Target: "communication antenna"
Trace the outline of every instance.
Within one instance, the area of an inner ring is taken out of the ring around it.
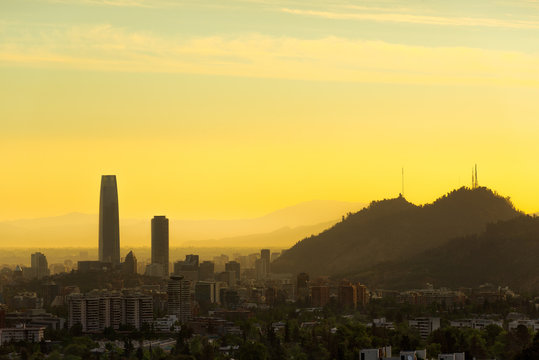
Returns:
[[[402,191],[401,193],[404,198],[404,166],[402,169],[402,188],[401,192]]]
[[[478,188],[479,187],[478,183],[477,170],[477,164],[475,164],[475,188]]]

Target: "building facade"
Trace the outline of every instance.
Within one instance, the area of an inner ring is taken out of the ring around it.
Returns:
[[[164,216],[154,216],[151,222],[151,264],[161,264],[163,267],[164,276],[168,278],[169,272],[169,219]]]
[[[35,252],[37,253],[31,254],[31,269],[33,277],[34,278],[41,279],[46,276],[50,276],[49,275],[48,263],[45,255],[40,252]]]
[[[119,216],[118,197],[116,175],[103,175],[101,181],[99,220],[99,261],[104,262],[112,263],[114,267],[120,265],[120,246],[119,223]]]
[[[190,281],[183,278],[184,276],[172,275],[169,280],[167,290],[167,302],[168,315],[175,315],[182,324],[188,322],[192,318],[191,307]]]
[[[81,325],[83,332],[101,332],[108,327],[119,329],[120,325],[130,325],[139,330],[145,322],[149,324],[153,322],[153,301],[152,297],[139,293],[128,293],[124,294],[117,292],[104,292],[96,291],[86,294],[73,294],[68,296],[68,326],[72,327],[77,324]]]

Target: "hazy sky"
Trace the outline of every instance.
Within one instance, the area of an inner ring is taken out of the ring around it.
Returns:
[[[144,217],[165,213],[173,218],[229,218],[259,215],[284,206],[312,199],[331,199],[363,202],[398,195],[401,189],[401,166],[405,166],[406,198],[415,203],[429,202],[453,188],[470,184],[473,163],[479,164],[479,182],[511,197],[521,210],[539,211],[539,1],[311,1],[33,0],[1,0],[0,5],[0,220],[55,215],[75,211],[97,213],[101,173],[118,175],[121,217]]]

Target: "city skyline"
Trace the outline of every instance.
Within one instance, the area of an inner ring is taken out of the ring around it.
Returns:
[[[175,360],[182,359],[213,360],[406,360],[539,360],[539,145],[539,0],[310,0],[0,0],[0,147],[2,174],[0,187],[0,360]]]

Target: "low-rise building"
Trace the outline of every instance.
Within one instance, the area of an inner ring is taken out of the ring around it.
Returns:
[[[438,356],[438,360],[465,360],[465,353],[454,353],[450,354],[439,354]]]
[[[490,325],[495,325],[503,328],[503,321],[499,320],[498,321],[490,319],[461,319],[459,320],[450,321],[450,326],[460,328],[469,328],[481,330]]]
[[[23,341],[30,342],[40,342],[44,337],[45,327],[26,327],[25,325],[21,325],[18,327],[10,328],[6,328],[0,329],[0,344],[6,344],[6,343]]]
[[[5,315],[5,320],[8,326],[14,326],[19,324],[23,324],[30,328],[35,327],[40,327],[44,326],[50,329],[55,330],[59,330],[64,328],[66,320],[49,313],[46,313],[44,309],[34,309],[23,312],[12,312]]]
[[[514,330],[520,325],[524,326],[531,330],[535,332],[539,330],[539,319],[533,320],[528,320],[515,320],[508,323],[508,329],[510,330]]]
[[[392,353],[391,346],[384,346],[386,347],[371,349],[363,349],[360,351],[360,355],[359,360],[378,360],[388,358],[390,358]]]
[[[154,329],[159,332],[172,332],[170,331],[176,332],[180,331],[181,327],[178,324],[178,319],[176,315],[168,315],[161,318],[156,319],[153,323],[154,325]]]
[[[425,349],[421,350],[409,351],[401,351],[399,355],[400,360],[426,360],[427,358]]]

